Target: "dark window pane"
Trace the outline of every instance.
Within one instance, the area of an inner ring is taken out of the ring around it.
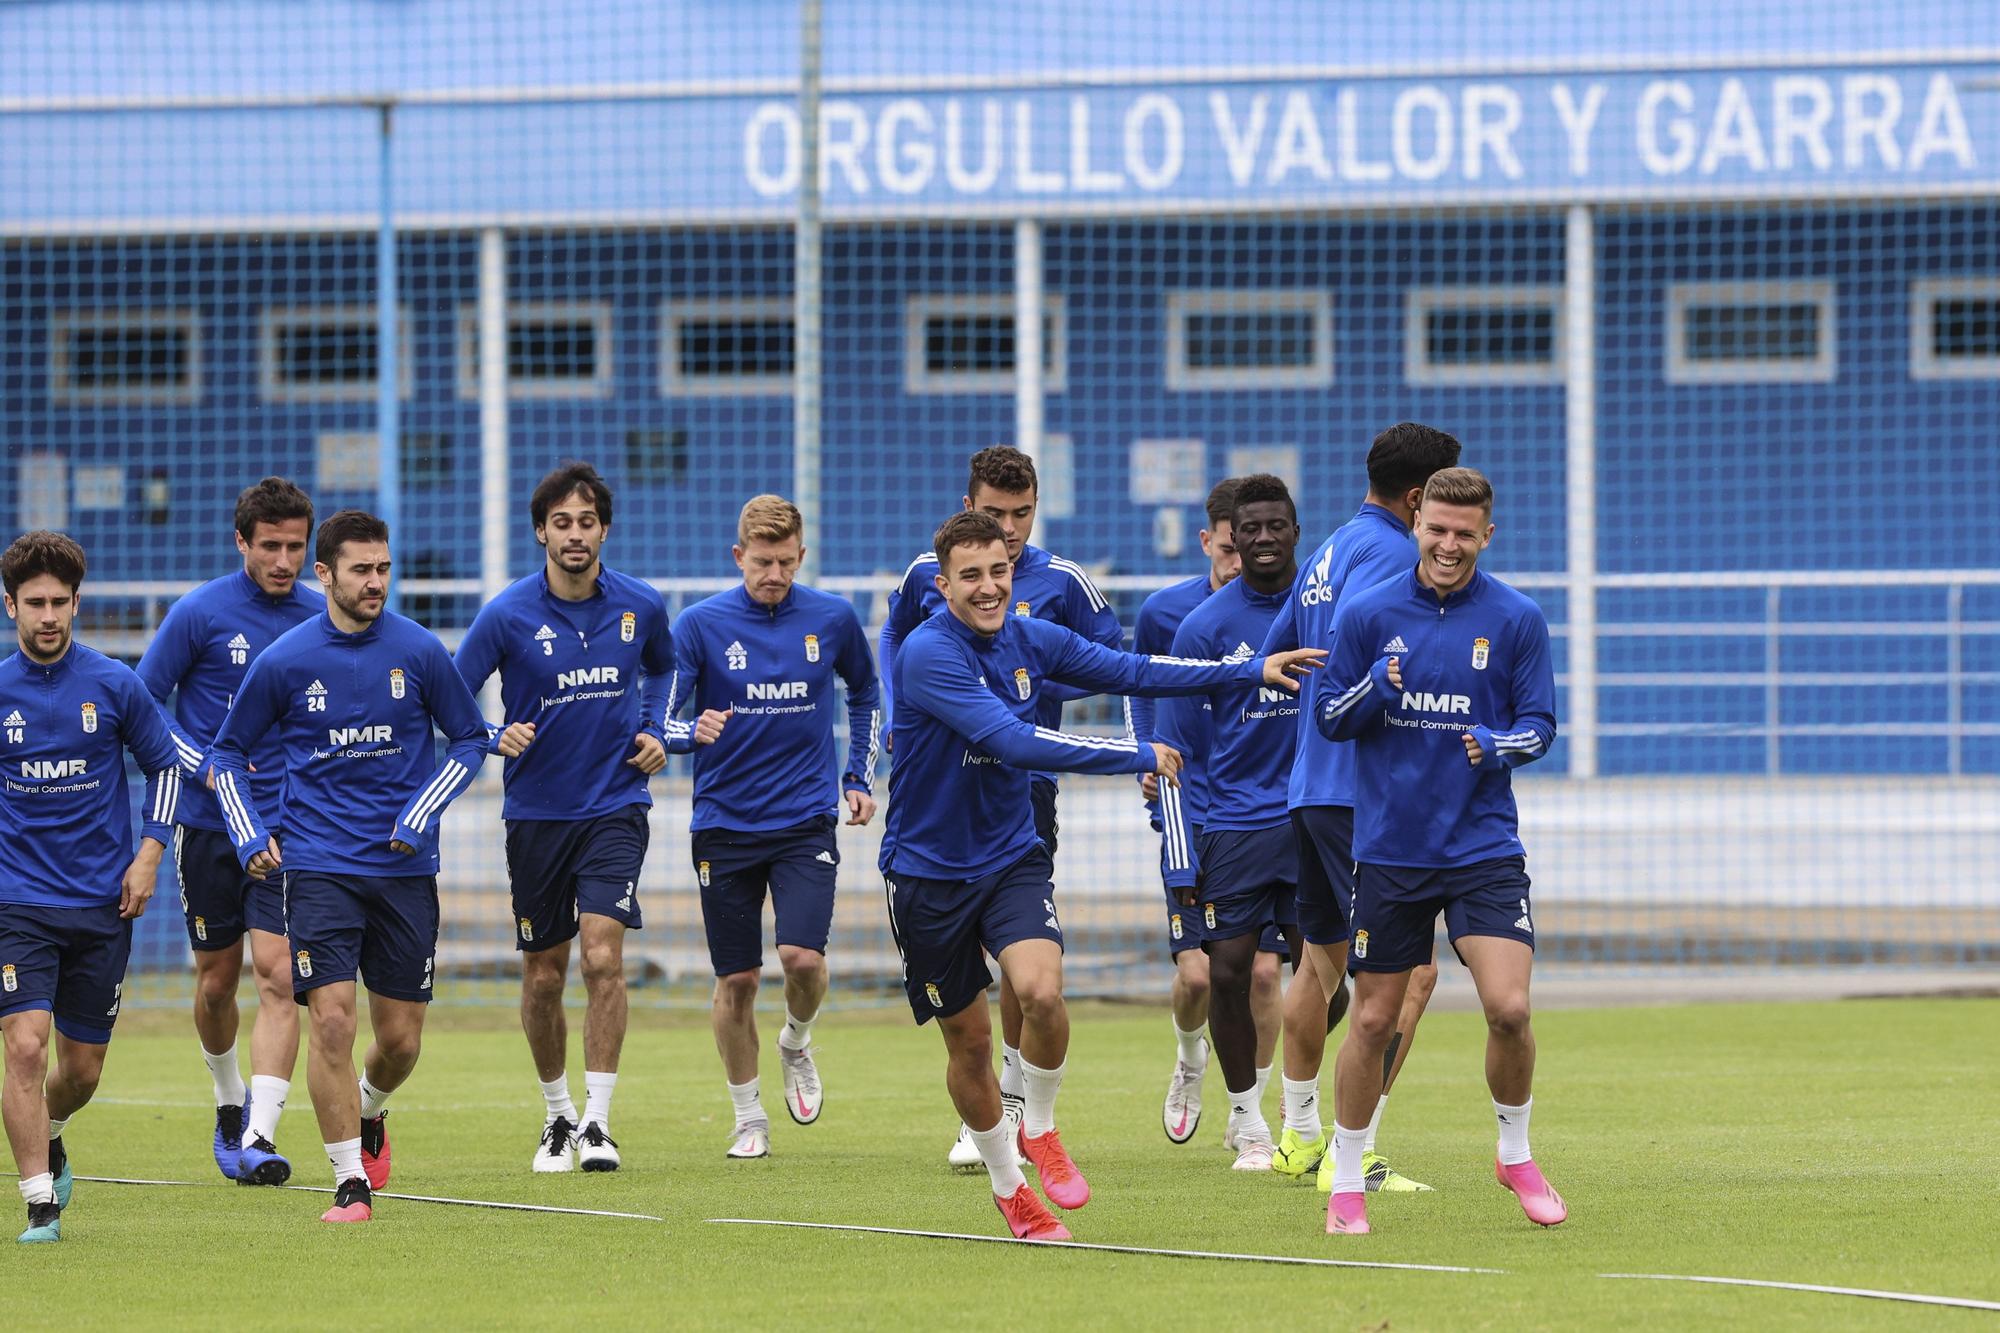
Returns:
[[[1937,300],[1933,307],[1932,328],[1934,355],[1941,358],[2000,358],[2000,297],[1951,297]]]
[[[728,318],[682,318],[678,325],[678,374],[685,378],[744,377],[785,377],[793,374],[795,353],[795,325],[789,316]]]
[[[374,327],[362,323],[340,324],[301,324],[280,326],[276,341],[278,382],[291,385],[351,386],[376,382],[378,362]]]
[[[1257,310],[1232,312],[1197,312],[1186,315],[1185,336],[1188,367],[1197,370],[1236,370],[1311,367],[1315,359],[1315,315],[1309,310]]]
[[[1013,318],[1012,314],[934,314],[925,318],[924,343],[926,373],[934,375],[991,373],[1011,374],[1015,370],[1016,358]],[[1043,322],[1043,366],[1045,375],[1055,373],[1054,320],[1045,314]]]
[[[401,483],[405,489],[446,485],[452,481],[453,470],[449,436],[441,433],[423,432],[407,432],[402,435],[399,457]]]
[[[68,329],[66,356],[69,389],[78,390],[172,389],[188,387],[192,382],[192,337],[184,326],[87,326]]]
[[[1426,315],[1427,358],[1430,364],[1442,366],[1532,366],[1553,364],[1555,352],[1555,310],[1548,306],[1475,306],[1431,308]]]
[[[689,461],[689,442],[685,429],[640,429],[627,431],[625,438],[625,462],[627,478],[635,483],[668,484],[686,480]]]
[[[1812,361],[1820,352],[1821,308],[1816,302],[1774,302],[1762,303],[1689,305],[1684,318],[1684,356],[1691,362],[1739,361]]]
[[[591,380],[597,376],[599,350],[597,324],[591,320],[552,320],[511,321],[508,333],[508,376],[516,380]]]

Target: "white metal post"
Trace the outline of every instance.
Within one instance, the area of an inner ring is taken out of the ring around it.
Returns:
[[[1032,460],[1040,456],[1044,428],[1043,257],[1041,224],[1035,219],[1019,219],[1015,225],[1014,343],[1015,359],[1015,446]]]
[[[1569,685],[1567,715],[1561,719],[1572,777],[1593,778],[1598,772],[1597,577],[1595,522],[1596,382],[1594,217],[1589,207],[1578,205],[1568,209],[1566,243],[1566,502]]]
[[[480,449],[481,469],[480,526],[480,584],[482,604],[493,600],[509,583],[510,496],[509,463],[506,236],[500,228],[488,227],[480,234],[478,304]],[[498,676],[493,677],[481,699],[488,719],[500,718]]]
[[[800,9],[800,86],[801,166],[795,235],[793,473],[793,500],[802,516],[808,553],[823,540],[820,525],[822,452],[821,368],[822,364],[822,245],[820,205],[821,0],[803,0]]]

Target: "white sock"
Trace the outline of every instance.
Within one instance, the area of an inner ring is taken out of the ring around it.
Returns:
[[[1516,1165],[1530,1161],[1529,1128],[1532,1101],[1532,1097],[1519,1106],[1511,1106],[1495,1100],[1493,1104],[1499,1130],[1498,1159],[1502,1165]]]
[[[1305,1080],[1283,1079],[1284,1125],[1308,1142],[1321,1137],[1323,1130],[1318,1104],[1319,1083],[1317,1077]]]
[[[726,1084],[734,1107],[735,1124],[738,1128],[758,1122],[767,1122],[767,1117],[761,1107],[759,1099],[759,1078],[754,1076],[744,1084]]]
[[[216,1106],[242,1106],[245,1100],[246,1088],[237,1063],[236,1047],[233,1043],[225,1053],[212,1053],[202,1047],[202,1055],[211,1073]]]
[[[1270,1141],[1272,1136],[1261,1108],[1261,1087],[1254,1086],[1250,1089],[1229,1091],[1230,1110],[1228,1123],[1235,1131],[1239,1143],[1251,1141]]]
[[[1367,1189],[1362,1162],[1366,1129],[1347,1129],[1336,1122],[1334,1128],[1334,1177],[1332,1185],[1332,1193],[1363,1193]]]
[[[1022,1060],[1019,1065],[1024,1087],[1025,1107],[1023,1117],[1023,1129],[1028,1138],[1036,1138],[1054,1129],[1054,1106],[1061,1084],[1066,1063],[1052,1070],[1040,1068]]]
[[[608,1134],[610,1109],[614,1087],[618,1076],[616,1072],[586,1072],[586,1106],[582,1123],[595,1123]]]
[[[290,1085],[289,1080],[266,1075],[253,1075],[250,1081],[251,1109],[245,1140],[261,1139],[275,1143],[275,1131],[285,1106]]]
[[[569,1120],[572,1124],[577,1124],[577,1114],[569,1089],[566,1074],[559,1074],[554,1080],[537,1082],[545,1101],[545,1124],[550,1123],[559,1117]]]
[[[984,1131],[967,1129],[989,1174],[993,1191],[997,1197],[1010,1197],[1026,1183],[1019,1166],[1012,1124],[1004,1114],[994,1126]]]
[[[781,1049],[796,1052],[806,1049],[810,1044],[811,1034],[816,1015],[803,1019],[798,1018],[787,1009],[786,1020],[778,1039]]]
[[[1275,1066],[1265,1065],[1256,1069],[1254,1086],[1255,1094],[1260,1110]]]
[[[1205,1068],[1208,1054],[1203,1038],[1206,1025],[1199,1025],[1192,1031],[1181,1030],[1176,1021],[1175,1026],[1179,1062],[1192,1068]]]
[[[1024,1096],[1022,1067],[1023,1063],[1019,1048],[1005,1045],[1003,1040],[1002,1055],[1002,1065],[999,1080],[1000,1090],[1004,1098],[1019,1098]]]
[[[30,1204],[55,1202],[53,1176],[48,1170],[37,1175],[21,1178],[18,1182],[20,1193],[25,1203]]]
[[[1379,1125],[1388,1100],[1386,1093],[1379,1097],[1377,1105],[1367,1128],[1364,1150],[1370,1153],[1375,1151]]]
[[[58,1119],[51,1117],[49,1124],[49,1136],[51,1140],[61,1137],[70,1121],[73,1117]]]
[[[364,1073],[359,1078],[359,1089],[361,1101],[360,1115],[365,1119],[373,1118],[381,1114],[391,1093],[374,1086]]]
[[[357,1137],[345,1141],[326,1143],[324,1147],[332,1167],[336,1187],[350,1179],[365,1178],[361,1160],[361,1139]]]

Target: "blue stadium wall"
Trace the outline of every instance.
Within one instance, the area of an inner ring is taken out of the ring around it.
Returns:
[[[1912,380],[1908,288],[1919,278],[2000,274],[2000,211],[1985,203],[1934,207],[1602,211],[1598,219],[1598,566],[1603,573],[1927,569],[1992,565],[1991,497],[2000,491],[2000,380]],[[1494,563],[1502,572],[1554,575],[1564,568],[1564,391],[1558,386],[1438,388],[1405,382],[1403,294],[1414,286],[1560,285],[1564,266],[1561,216],[1522,211],[1439,220],[1301,220],[1048,223],[1045,286],[1068,304],[1067,387],[1047,398],[1047,428],[1074,443],[1074,515],[1044,525],[1045,540],[1072,558],[1118,574],[1179,574],[1193,564],[1154,553],[1154,511],[1130,504],[1128,447],[1137,438],[1203,439],[1212,480],[1235,447],[1294,445],[1308,542],[1342,520],[1360,497],[1365,442],[1383,423],[1413,417],[1456,431],[1502,495]],[[132,509],[71,512],[98,579],[198,579],[218,573],[233,490],[266,471],[311,478],[320,433],[374,430],[374,403],[284,405],[259,398],[257,317],[266,306],[367,305],[374,297],[372,236],[7,241],[0,256],[0,451],[125,465]],[[510,235],[509,299],[613,302],[615,381],[609,397],[510,403],[511,467],[520,493],[559,456],[596,458],[619,490],[616,563],[652,577],[727,576],[735,511],[750,492],[790,487],[791,407],[785,395],[667,398],[660,391],[660,307],[666,301],[790,296],[790,240],[782,228]],[[825,523],[812,542],[828,575],[899,570],[961,494],[966,453],[1012,435],[1010,394],[912,395],[904,385],[903,305],[909,295],[1012,291],[1011,227],[970,224],[830,228],[825,280]],[[407,575],[477,575],[478,407],[459,393],[457,313],[477,300],[477,239],[469,234],[424,233],[403,238],[400,300],[413,314],[413,385],[402,427],[440,440],[442,462],[405,493]],[[1677,281],[1831,280],[1837,292],[1837,373],[1829,383],[1687,386],[1664,376],[1665,289]],[[1333,295],[1335,382],[1326,389],[1176,393],[1165,386],[1165,291],[1186,287],[1324,289]],[[53,310],[198,308],[204,346],[200,400],[184,407],[60,406],[49,396],[49,315]],[[1764,716],[1763,685],[1606,683],[1600,713],[1615,731],[1603,740],[1602,772],[1768,771],[1767,740],[1744,733]],[[1946,723],[1943,690],[1787,683],[1781,710],[1787,721]],[[1943,737],[1787,737],[1779,767],[1788,772],[1944,772]],[[1762,671],[1762,637],[1604,638],[1602,672]],[[1600,621],[1758,622],[1766,607],[1761,589],[1602,592]],[[1790,590],[1785,619],[1942,623],[1945,589]],[[1911,646],[1886,637],[1805,636],[1784,641],[1785,673],[1903,669]],[[666,478],[627,474],[623,442],[630,431],[685,431],[686,471]],[[2000,723],[2000,688],[1973,683],[1963,694],[1964,722]],[[1964,738],[1962,771],[2000,772],[2000,740]],[[138,514],[139,486],[164,475],[173,501],[155,524]],[[2000,621],[2000,589],[1967,588],[1961,618]],[[2000,671],[2000,639],[1968,638],[1965,671]],[[524,522],[513,536],[512,568],[526,573],[538,557]],[[18,468],[0,468],[0,512],[18,513]],[[370,503],[373,492],[321,492],[321,507]],[[1554,623],[1567,619],[1560,591],[1537,589]],[[433,613],[458,622],[471,608],[459,598]]]

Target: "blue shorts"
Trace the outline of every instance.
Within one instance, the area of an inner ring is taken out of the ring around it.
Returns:
[[[636,892],[649,842],[647,806],[634,805],[591,819],[568,821],[506,820],[506,845],[517,951],[536,952],[570,940],[578,933],[578,915],[583,912],[609,917],[634,930],[643,926]]]
[[[1034,823],[1037,835],[1044,845],[1052,863],[1058,849],[1059,837],[1059,823],[1056,806],[1059,788],[1055,781],[1041,778],[1031,780],[1030,793]]]
[[[174,832],[173,855],[190,947],[201,952],[236,948],[246,930],[255,929],[282,937],[285,931],[283,887],[277,878],[261,880],[250,877],[242,868],[229,837],[220,831],[180,826]]]
[[[993,978],[982,954],[997,956],[1010,945],[1029,939],[1047,939],[1061,946],[1063,938],[1053,902],[1050,862],[1046,850],[1037,846],[1013,864],[973,880],[935,879],[891,873],[886,875],[892,933],[903,960],[905,988],[916,1021],[921,1025],[934,1017],[952,1017],[982,997]]]
[[[1298,848],[1297,916],[1303,938],[1310,944],[1341,947],[1348,943],[1354,896],[1355,866],[1352,853],[1354,812],[1350,806],[1319,805],[1295,808],[1291,813],[1294,837]]]
[[[434,876],[378,877],[295,870],[284,875],[287,932],[292,955],[294,996],[301,1004],[310,990],[338,982],[360,980],[369,992],[392,999],[430,1002],[439,926],[439,900]]]
[[[1361,863],[1357,868],[1352,940],[1347,971],[1400,972],[1433,961],[1436,917],[1442,910],[1452,942],[1469,935],[1514,939],[1533,947],[1529,878],[1521,855],[1443,869],[1399,867]]]
[[[767,885],[772,899],[776,943],[825,953],[829,939],[839,861],[834,816],[825,814],[784,830],[757,832],[712,828],[697,830],[691,834],[691,850],[699,884],[704,924],[713,970],[717,976],[762,969],[762,908]]]
[[[56,1030],[71,1041],[96,1045],[108,1044],[119,1011],[134,923],[119,917],[117,904],[70,908],[0,903],[0,1016],[31,1010],[51,1011]]]
[[[1208,944],[1262,931],[1269,922],[1291,927],[1297,920],[1298,855],[1290,824],[1281,824],[1262,830],[1204,830],[1199,838],[1201,870],[1197,914]]]
[[[1170,955],[1177,957],[1186,950],[1198,948],[1210,938],[1206,925],[1206,914],[1202,907],[1186,907],[1181,904],[1179,890],[1167,885],[1165,894]],[[1289,954],[1289,948],[1276,922],[1264,924],[1258,951],[1282,955]],[[1198,826],[1188,825],[1188,836],[1198,842],[1202,833]]]

